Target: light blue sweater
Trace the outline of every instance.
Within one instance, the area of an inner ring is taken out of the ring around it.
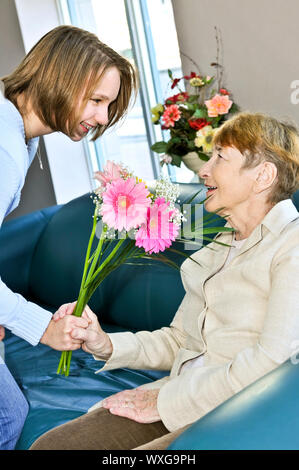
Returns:
[[[25,133],[23,120],[21,115],[15,106],[8,100],[4,98],[0,92],[0,227],[1,227],[4,217],[17,207],[20,199],[21,190],[24,184],[26,174],[37,150],[38,142],[38,138],[30,139],[27,146],[25,140]],[[51,319],[52,313],[27,300],[19,294],[11,291],[0,278],[0,324],[9,329],[16,335],[24,339],[35,346],[39,341]],[[0,249],[5,250],[5,246],[1,246]]]

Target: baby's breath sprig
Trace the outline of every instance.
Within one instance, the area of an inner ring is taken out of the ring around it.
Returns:
[[[170,202],[170,207],[172,208],[174,207],[174,203],[177,202],[177,199],[180,193],[179,185],[175,185],[169,181],[170,180],[165,177],[160,178],[156,183],[156,197],[162,197],[164,198],[166,202]]]

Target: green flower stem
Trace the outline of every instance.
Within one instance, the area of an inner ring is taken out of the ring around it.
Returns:
[[[88,266],[92,258],[92,256],[90,259],[90,253],[94,237],[96,229],[97,219],[97,207],[96,207],[94,212],[93,219],[93,225],[91,235],[89,241],[85,259],[84,269],[79,292],[81,291],[81,289],[84,285],[85,280],[87,273]]]
[[[73,314],[78,317],[80,317],[91,295],[88,294],[85,284],[88,283],[91,276],[96,267],[98,258],[101,252],[103,244],[104,238],[107,229],[108,228],[104,227],[96,250],[94,254],[90,257],[90,253],[95,234],[96,228],[97,216],[97,207],[94,212],[94,217],[92,231],[90,237],[86,254],[81,284],[77,301]],[[71,361],[72,351],[63,351],[60,360],[57,371],[57,374],[69,375],[70,361]],[[93,258],[92,264],[90,267],[90,263]]]
[[[105,225],[104,227],[96,249],[92,256],[90,258],[90,254],[92,243],[94,238],[96,227],[96,211],[95,211],[93,227],[89,242],[87,251],[85,261],[82,279],[77,302],[76,306],[73,313],[76,316],[81,316],[86,305],[90,297],[88,293],[87,287],[94,272],[96,268],[98,259],[101,255],[107,227]],[[93,260],[91,266],[89,267],[91,260]]]
[[[61,370],[64,359],[64,353],[63,351],[60,357],[60,360],[57,371],[57,374],[59,374]]]
[[[85,288],[93,274],[95,269],[96,269],[98,259],[101,254],[105,237],[105,235],[107,231],[107,226],[104,226],[99,240],[98,245],[93,258],[92,264],[89,270],[86,280],[85,286]]]
[[[117,263],[113,263],[113,259],[115,258],[118,251],[122,245],[125,239],[119,240],[115,247],[103,262],[97,267],[98,263],[98,259],[102,256],[103,246],[107,229],[106,225],[104,227],[96,249],[94,253],[90,256],[91,249],[96,229],[96,210],[94,216],[93,226],[87,249],[84,266],[80,289],[76,305],[73,314],[79,318],[82,314],[86,305],[96,289],[110,272],[123,262]],[[63,351],[60,360],[57,371],[57,374],[61,374],[67,376],[69,375],[70,364],[72,355],[72,351]]]
[[[88,276],[88,278],[86,282],[86,287],[90,286],[89,285],[89,281],[91,283],[96,279],[99,274],[113,258],[116,253],[121,246],[125,239],[120,239],[117,244],[111,252],[103,262],[98,268],[92,275],[93,276]]]

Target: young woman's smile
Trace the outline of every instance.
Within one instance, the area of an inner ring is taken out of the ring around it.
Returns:
[[[94,90],[83,112],[75,134],[70,137],[74,141],[79,141],[98,125],[106,125],[109,119],[108,114],[110,104],[117,99],[120,87],[120,75],[118,69],[115,67],[111,67],[104,73],[95,89]]]

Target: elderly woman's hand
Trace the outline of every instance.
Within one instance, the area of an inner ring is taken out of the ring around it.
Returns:
[[[102,406],[110,411],[112,414],[124,417],[140,423],[153,423],[161,420],[157,407],[157,400],[159,392],[159,389],[149,390],[139,388],[131,390],[125,390],[107,398],[102,402]]]

